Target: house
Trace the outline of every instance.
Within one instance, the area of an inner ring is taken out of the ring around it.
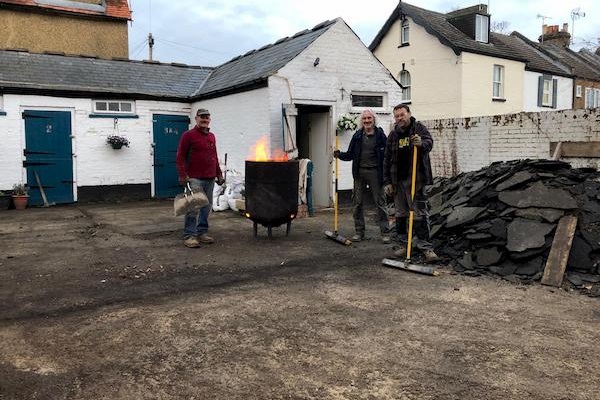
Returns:
[[[544,25],[542,34],[535,45],[549,56],[568,66],[572,70],[572,74],[575,78],[574,87],[575,87],[574,94],[573,109],[588,108],[600,107],[600,69],[596,54],[586,51],[575,52],[569,48],[570,39],[571,37],[568,31],[568,24],[564,24],[560,31],[558,25],[548,26]]]
[[[532,49],[520,34],[506,35],[490,32],[490,18],[485,3],[447,13],[433,12],[400,1],[378,33],[369,47],[405,88],[403,92],[403,101],[412,105],[415,115],[424,120],[428,119],[496,115],[529,111],[568,109],[572,107],[573,79],[570,69],[540,50]]]
[[[264,136],[272,152],[276,149],[312,159],[314,164],[313,189],[315,206],[329,206],[333,193],[332,153],[336,142],[336,121],[344,114],[357,115],[367,107],[376,111],[379,125],[388,130],[392,121],[391,108],[401,100],[401,88],[389,71],[379,62],[344,21],[338,17],[237,57],[217,67],[193,67],[177,64],[99,59],[18,51],[0,51],[0,140],[3,144],[0,153],[0,189],[10,189],[15,182],[26,182],[33,190],[33,203],[41,204],[38,178],[51,201],[64,203],[112,197],[168,197],[179,191],[174,164],[175,153],[180,134],[190,126],[191,117],[198,108],[208,108],[212,115],[211,129],[216,133],[221,160],[228,153],[228,168],[243,171],[253,146]],[[351,189],[352,183],[350,163],[340,163],[339,189]],[[127,137],[131,145],[116,151],[106,144],[106,137],[117,134]],[[339,133],[340,148],[348,145],[351,133]]]
[[[128,22],[131,18],[131,12],[127,0],[0,0],[0,49],[22,49],[39,53],[46,52],[92,56],[102,58],[128,58]]]

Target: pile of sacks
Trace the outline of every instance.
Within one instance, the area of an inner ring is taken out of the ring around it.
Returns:
[[[226,179],[223,185],[214,184],[213,197],[213,206],[212,204],[213,211],[223,211],[229,209],[236,211],[239,211],[235,201],[243,199],[245,178],[241,172],[234,170],[227,170],[225,177]]]
[[[574,215],[579,218],[567,266],[566,280],[576,287],[588,289],[600,294],[600,173],[592,169],[574,169],[566,162],[546,160],[517,160],[508,162],[499,162],[477,171],[462,174],[450,179],[438,178],[428,190],[431,208],[432,240],[439,255],[445,256],[456,271],[470,275],[489,273],[500,275],[509,281],[526,283],[541,280],[559,218],[565,215]]]

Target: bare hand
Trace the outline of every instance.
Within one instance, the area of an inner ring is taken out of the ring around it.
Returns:
[[[422,145],[422,140],[420,136],[415,134],[416,135],[411,136],[410,140],[411,144],[412,144],[417,147],[421,147]]]
[[[388,184],[384,186],[384,193],[388,196],[393,196],[394,192],[394,190],[393,185],[389,184]]]
[[[335,158],[339,158],[340,152],[340,150],[334,150],[333,155]]]

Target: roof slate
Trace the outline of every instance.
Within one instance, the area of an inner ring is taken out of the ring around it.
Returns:
[[[187,100],[202,84],[213,68],[207,67],[196,67],[135,61],[106,60],[73,56],[67,56],[11,51],[0,51],[0,91],[9,88],[19,89],[60,91],[105,94],[136,95]]]
[[[437,37],[441,43],[451,48],[458,56],[463,51],[500,58],[521,61],[525,61],[524,57],[506,45],[503,41],[495,40],[494,36],[490,34],[490,43],[485,43],[479,42],[471,38],[453,25],[448,20],[448,14],[431,11],[402,2],[400,2],[393,11],[384,25],[376,35],[369,47],[373,52],[377,47],[393,23],[399,19],[401,14],[403,14],[413,19],[414,22],[424,27],[427,32]]]
[[[335,23],[342,20],[338,19],[331,21],[325,21],[317,25],[310,30],[305,30],[297,33],[291,37],[283,38],[270,45],[266,45],[257,50],[252,50],[241,56],[236,57],[214,69],[203,86],[194,93],[194,97],[202,97],[228,90],[231,90],[264,81],[288,63],[320,36],[324,33]]]
[[[102,16],[121,19],[131,20],[131,11],[127,0],[105,0],[106,6],[104,12],[94,11],[94,10],[75,7],[69,7],[64,5],[66,1],[54,3],[50,2],[46,3],[33,0],[0,0],[0,4],[4,3],[17,6],[31,7],[41,9],[49,9],[71,13]]]

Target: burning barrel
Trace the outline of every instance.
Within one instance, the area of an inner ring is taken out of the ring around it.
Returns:
[[[257,223],[267,227],[269,237],[272,237],[272,228],[287,223],[286,235],[289,235],[292,220],[296,217],[298,208],[299,161],[246,161],[245,163],[245,186],[246,216],[254,222],[254,236],[257,237]]]

